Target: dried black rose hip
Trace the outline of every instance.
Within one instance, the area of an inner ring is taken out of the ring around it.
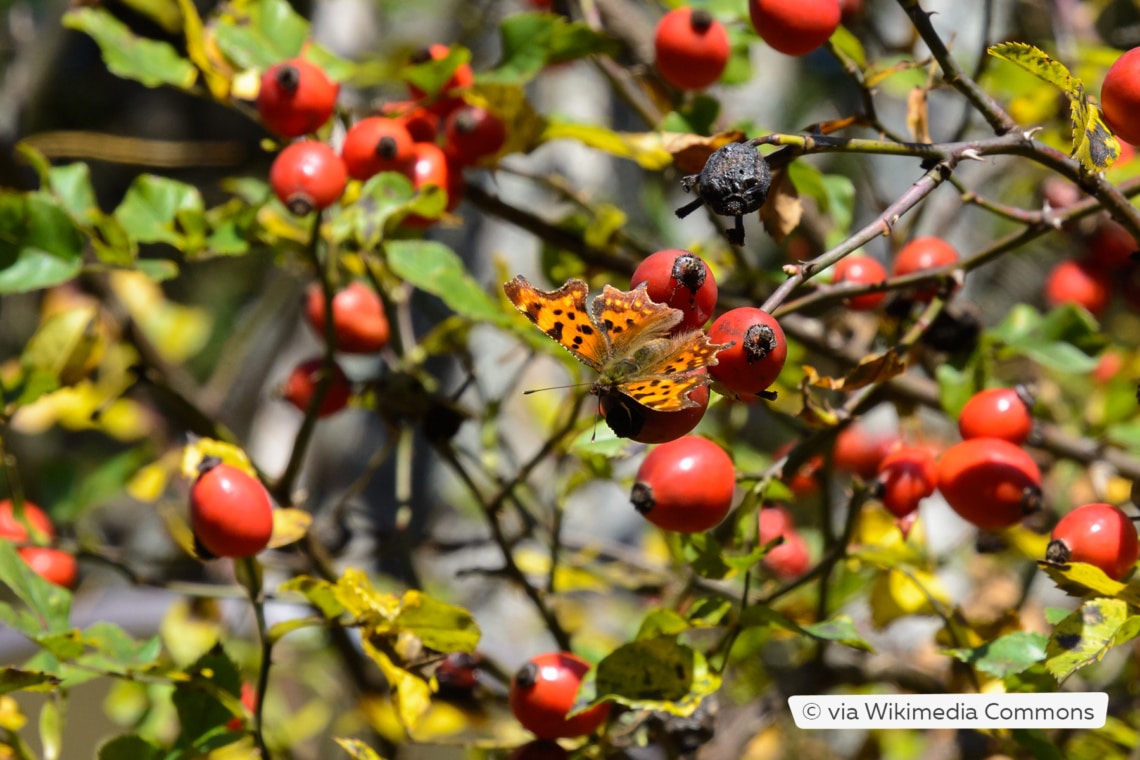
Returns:
[[[754,146],[743,143],[729,143],[712,153],[700,173],[682,178],[682,187],[687,193],[695,188],[699,199],[675,211],[678,217],[684,218],[705,203],[717,214],[735,217],[735,228],[728,233],[730,242],[740,246],[744,243],[743,215],[758,210],[767,197],[771,182],[771,174],[766,160]]]

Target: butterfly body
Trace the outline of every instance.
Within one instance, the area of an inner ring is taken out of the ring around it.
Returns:
[[[725,346],[712,344],[703,332],[695,331],[675,336],[669,334],[684,316],[678,309],[653,302],[647,295],[644,283],[629,293],[606,285],[600,295],[587,304],[588,286],[582,280],[572,279],[555,291],[540,291],[520,276],[504,284],[504,290],[515,307],[550,337],[600,375],[590,391],[601,397],[622,394],[651,409],[662,411],[677,411],[698,405],[688,397],[691,390],[709,382],[706,367],[716,364],[716,352]]]

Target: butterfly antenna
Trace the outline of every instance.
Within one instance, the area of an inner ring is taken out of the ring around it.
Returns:
[[[535,393],[552,390],[574,388],[591,385],[593,384],[588,382],[581,383],[576,383],[564,385],[551,386],[540,388],[524,390],[522,395],[529,395]]]

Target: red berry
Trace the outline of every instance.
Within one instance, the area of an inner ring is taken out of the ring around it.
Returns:
[[[440,690],[456,694],[472,691],[479,682],[479,669],[482,659],[480,655],[462,652],[456,652],[448,655],[440,664],[435,674]]]
[[[842,430],[837,436],[832,455],[832,464],[838,470],[855,474],[866,480],[874,478],[883,460],[896,445],[899,439],[895,434],[872,434],[857,423],[853,423]]]
[[[654,302],[666,304],[682,312],[683,318],[673,329],[674,333],[687,332],[701,328],[712,315],[716,305],[718,290],[712,272],[704,261],[691,252],[681,249],[672,248],[657,251],[644,259],[634,271],[630,282],[634,287],[647,282],[647,294]]]
[[[548,740],[537,740],[514,749],[508,757],[508,760],[568,760],[570,754],[555,742]],[[532,4],[538,5],[538,3],[532,0]]]
[[[710,395],[708,384],[701,384],[689,392],[688,399],[698,405],[676,411],[661,411],[648,408],[623,395],[609,395],[602,398],[600,405],[602,416],[617,436],[643,443],[662,443],[675,440],[693,430],[703,417],[709,403]]]
[[[787,55],[802,56],[815,50],[827,42],[840,23],[841,13],[838,0],[798,0],[794,2],[787,0],[749,0],[749,10],[752,23],[757,33],[774,49]]]
[[[273,528],[273,513],[271,501],[265,487],[255,478],[239,468],[223,463],[215,457],[206,457],[199,467],[199,474],[190,490],[190,508],[191,526],[198,543],[214,556],[239,558],[252,556],[265,549],[271,537]]]
[[[282,397],[303,412],[307,410],[324,372],[324,360],[318,356],[298,364],[293,370],[282,388]],[[340,366],[334,362],[331,366],[332,377],[324,397],[317,411],[317,417],[324,417],[340,411],[346,406],[351,395],[351,385]]]
[[[1120,224],[1110,219],[1106,219],[1098,225],[1088,242],[1088,261],[1093,267],[1108,270],[1118,270],[1129,266],[1133,263],[1132,254],[1140,248],[1129,232]]]
[[[77,564],[74,556],[61,550],[47,547],[30,546],[19,549],[19,554],[32,570],[46,580],[58,586],[69,589],[74,587],[78,578]]]
[[[951,507],[964,519],[983,529],[996,530],[1014,525],[1040,506],[1041,475],[1038,466],[1024,450],[1007,441],[994,438],[973,438],[954,445],[943,453],[938,463],[938,488]]]
[[[465,186],[461,169],[456,166],[452,166],[443,150],[433,143],[415,143],[413,147],[413,162],[408,174],[416,191],[431,186],[443,188],[447,194],[447,204],[445,210],[449,212],[454,210],[460,201]],[[426,228],[436,223],[437,219],[429,219],[412,213],[403,220],[403,224],[415,228]]]
[[[922,446],[899,446],[891,451],[881,462],[878,471],[878,479],[882,489],[881,500],[884,506],[895,516],[901,518],[915,512],[921,500],[933,493],[938,484],[938,470],[933,453],[929,448]]]
[[[1136,114],[1140,112],[1140,48],[1133,48],[1120,56],[1108,70],[1103,81],[1101,91],[1101,103],[1106,123],[1120,139],[1134,145],[1140,144],[1140,124],[1137,123]]]
[[[455,92],[469,87],[474,83],[474,73],[469,63],[461,63],[427,105],[428,110],[442,116],[462,105],[464,101]],[[412,58],[411,63],[416,64],[446,58],[450,52],[449,46],[441,44],[432,44],[428,48],[418,51]],[[427,94],[417,86],[409,83],[409,91],[413,99],[418,100],[424,99]]]
[[[793,516],[786,507],[778,504],[763,505],[758,514],[758,540],[762,545],[795,531],[795,524]]]
[[[712,17],[707,11],[681,6],[670,11],[661,18],[656,28],[654,44],[656,67],[666,81],[681,90],[701,90],[716,82],[726,67],[730,50],[728,35],[723,24]]]
[[[293,213],[299,216],[328,207],[337,201],[343,193],[347,183],[347,170],[340,156],[326,143],[305,140],[293,143],[286,147],[274,160],[270,170],[270,184],[276,196]]]
[[[1022,397],[1022,391],[1006,388],[994,388],[980,391],[964,405],[959,417],[959,431],[964,439],[989,437],[1002,439],[1017,445],[1023,444],[1029,437],[1033,424],[1030,401]]]
[[[240,699],[243,706],[251,713],[256,712],[257,702],[257,693],[255,688],[248,682],[242,682],[240,690]],[[245,721],[244,717],[239,716],[235,716],[228,721],[226,725],[227,730],[232,731],[241,731]]]
[[[908,242],[898,253],[894,263],[894,274],[900,276],[941,268],[957,261],[959,257],[957,252],[950,244],[939,238],[933,237],[919,237]],[[915,301],[928,302],[937,294],[938,290],[936,286],[918,290],[910,295]]]
[[[713,442],[697,436],[686,436],[655,447],[642,462],[630,498],[638,512],[655,525],[663,529],[687,533],[706,531],[720,523],[730,511],[735,489],[735,476],[732,461],[726,452]]]
[[[340,86],[329,79],[321,68],[301,58],[295,58],[271,66],[263,73],[256,103],[262,121],[269,130],[282,137],[291,138],[314,132],[326,123],[333,113]]]
[[[796,497],[807,498],[819,491],[820,485],[819,474],[824,464],[823,455],[815,454],[802,462],[794,472],[788,473],[786,464],[781,478]],[[775,460],[786,456],[796,446],[797,441],[789,441],[776,449],[773,453]]]
[[[1057,563],[1082,562],[1094,565],[1116,580],[1120,580],[1131,571],[1140,555],[1140,545],[1135,526],[1128,516],[1116,507],[1105,503],[1091,503],[1076,508],[1064,516],[1053,529],[1046,558]]]
[[[413,152],[413,139],[402,121],[379,116],[373,116],[358,121],[347,132],[342,148],[341,155],[348,174],[355,179],[365,180],[383,171],[405,171],[412,160]]]
[[[577,693],[583,678],[590,668],[588,663],[571,653],[565,652],[555,652],[535,656],[512,677],[509,693],[509,706],[517,720],[540,739],[584,736],[593,732],[605,722],[609,713],[609,704],[600,704],[571,718],[566,717],[574,705]]]
[[[439,131],[440,119],[438,115],[411,101],[391,101],[383,105],[380,110],[383,115],[401,121],[411,136],[414,142],[424,142],[435,143]]]
[[[372,353],[380,350],[387,345],[390,335],[390,328],[382,300],[375,290],[362,282],[354,281],[334,295],[332,305],[332,316],[337,350],[348,353]],[[324,339],[325,321],[325,301],[323,292],[319,284],[315,283],[309,289],[306,304],[307,319],[319,338]]]
[[[24,522],[17,520],[12,501],[5,498],[0,504],[0,539],[7,539],[16,543],[26,543],[32,540],[25,522],[43,534],[45,538],[52,539],[56,535],[54,527],[49,517],[36,505],[29,501],[24,500],[23,518]]]
[[[497,154],[506,142],[507,134],[506,127],[501,119],[486,109],[470,105],[466,105],[455,109],[447,116],[444,127],[446,144],[453,155],[460,164],[469,165],[477,163],[480,159]]]
[[[833,280],[836,284],[841,283],[856,283],[861,285],[884,282],[887,278],[886,270],[877,260],[865,255],[849,255],[838,262],[834,267]],[[886,292],[875,292],[856,296],[846,299],[847,307],[855,311],[865,311],[874,310],[886,297]]]
[[[732,392],[743,395],[755,394],[765,390],[776,380],[786,360],[787,342],[783,332],[776,320],[766,312],[756,307],[739,307],[723,314],[715,320],[709,330],[709,338],[713,344],[733,344],[717,353],[717,364],[710,367],[709,372],[720,385]]]
[[[783,542],[771,549],[762,559],[762,564],[776,576],[784,580],[791,580],[804,574],[809,568],[811,563],[809,550],[805,541],[798,531],[793,530],[783,534]]]
[[[1124,359],[1120,354],[1114,351],[1106,351],[1100,358],[1096,367],[1093,371],[1093,377],[1097,383],[1102,385],[1106,384],[1115,378],[1124,367]]]
[[[1045,299],[1050,306],[1056,307],[1066,303],[1073,303],[1083,307],[1096,317],[1102,314],[1108,305],[1112,284],[1110,277],[1102,270],[1090,266],[1085,262],[1081,261],[1065,260],[1056,265],[1050,273],[1045,284]]]
[[[1063,209],[1073,205],[1082,199],[1083,193],[1079,187],[1071,181],[1055,175],[1052,175],[1042,182],[1042,192],[1043,200],[1053,209]]]

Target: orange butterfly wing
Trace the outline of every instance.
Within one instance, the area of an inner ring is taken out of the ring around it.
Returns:
[[[556,291],[539,291],[520,275],[503,285],[504,290],[514,306],[545,333],[601,375],[591,391],[596,394],[623,393],[644,406],[660,411],[677,411],[697,405],[687,395],[695,388],[710,381],[707,373],[699,370],[716,363],[716,353],[724,346],[711,343],[702,330],[670,338],[669,333],[683,317],[679,310],[654,302],[647,296],[644,284],[628,293],[606,285],[600,295],[587,305],[588,287],[584,281],[571,279]]]
[[[611,347],[604,333],[593,321],[586,305],[588,286],[582,280],[571,279],[556,291],[541,291],[535,288],[521,275],[504,284],[504,291],[514,306],[545,333],[594,370],[601,373],[611,356]]]

